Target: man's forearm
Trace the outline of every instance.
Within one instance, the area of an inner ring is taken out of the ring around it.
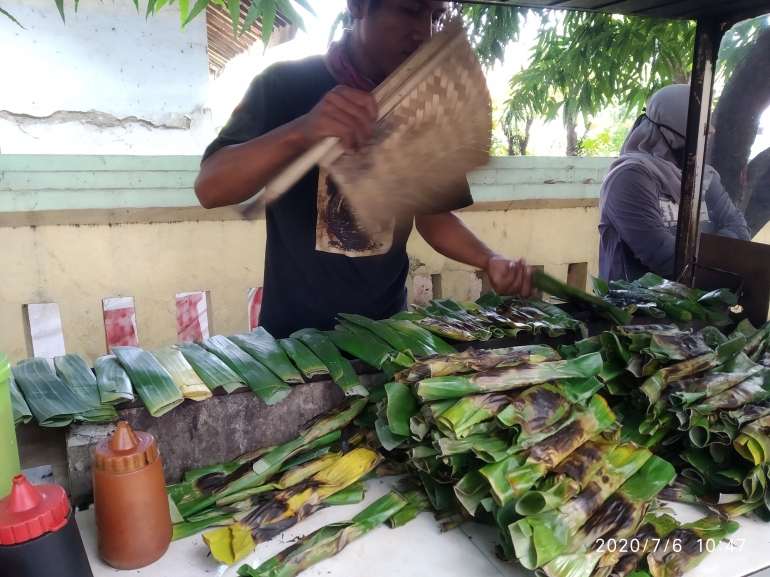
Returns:
[[[306,146],[295,121],[278,128],[258,138],[242,144],[227,146],[217,151],[203,162],[194,186],[196,195],[204,208],[213,208],[238,204],[247,200],[256,194],[287,165],[305,150]]]
[[[456,214],[449,212],[435,215],[416,216],[416,226],[419,233],[432,248],[445,257],[482,270],[486,270],[490,259],[497,254],[475,235]]]

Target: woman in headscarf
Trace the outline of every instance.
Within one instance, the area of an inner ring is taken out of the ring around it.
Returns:
[[[645,114],[639,117],[623,144],[619,158],[611,164],[601,189],[600,200],[600,242],[599,271],[601,279],[634,281],[650,271],[670,279],[674,272],[675,244],[680,200],[684,144],[689,97],[689,85],[672,85],[660,89],[650,98]],[[743,216],[732,203],[716,171],[706,165],[703,179],[704,203],[702,203],[700,231],[743,240],[751,240],[750,231]]]

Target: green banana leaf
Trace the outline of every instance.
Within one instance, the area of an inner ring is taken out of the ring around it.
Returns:
[[[306,329],[290,335],[301,340],[324,364],[328,369],[331,377],[348,396],[368,396],[368,391],[360,382],[359,378],[349,361],[342,356],[332,342],[320,332],[314,329]]]
[[[238,574],[242,577],[294,577],[304,570],[338,553],[349,543],[359,538],[384,523],[406,507],[408,503],[406,498],[391,492],[378,500],[355,516],[351,521],[328,525],[300,539],[282,552],[263,563],[255,569],[246,564],[239,567]]]
[[[411,366],[414,362],[407,355],[400,353],[382,341],[371,338],[367,335],[357,334],[343,326],[338,326],[334,330],[322,332],[337,348],[359,359],[375,368],[387,370],[387,362],[392,360],[394,368],[397,364],[399,369]]]
[[[201,345],[219,358],[233,371],[246,382],[249,387],[268,405],[276,404],[288,396],[291,392],[291,388],[271,371],[228,339],[219,335],[201,341]]]
[[[408,436],[411,434],[410,425],[410,418],[419,412],[417,402],[409,387],[400,383],[393,382],[385,385],[387,396],[387,410],[386,410],[388,425],[392,432],[397,435]]]
[[[642,288],[692,301],[697,301],[707,295],[706,291],[688,287],[682,284],[667,280],[653,273],[648,273],[633,283],[633,284]]]
[[[121,347],[112,347],[113,353],[128,374],[137,393],[152,416],[159,417],[183,402],[184,398],[180,390],[171,376],[150,353],[136,347]]]
[[[365,497],[365,489],[363,481],[359,479],[359,481],[325,499],[323,504],[329,506],[338,505],[349,505],[361,503]]]
[[[490,371],[469,376],[453,376],[428,379],[421,381],[417,386],[418,397],[425,402],[462,397],[470,394],[508,391],[559,379],[580,378],[585,379],[598,375],[602,368],[602,358],[600,353],[595,353],[571,360],[523,365],[504,369],[500,368]]]
[[[660,547],[648,556],[648,561],[650,572],[653,577],[680,577],[688,571],[698,566],[709,553],[708,543],[718,544],[728,535],[738,530],[739,526],[736,522],[722,520],[716,517],[708,517],[695,522],[683,525],[669,534],[666,540],[671,543],[671,547]],[[677,551],[674,547],[675,542],[681,544]]]
[[[327,375],[329,372],[327,368],[310,349],[297,339],[291,338],[287,338],[278,340],[280,345],[289,357],[306,378],[311,379],[317,376]]]
[[[134,394],[130,379],[127,372],[123,368],[118,361],[115,355],[106,355],[95,359],[94,364],[94,371],[96,375],[97,386],[102,404],[117,404],[123,402],[130,402],[134,400]]]
[[[387,320],[379,321],[382,323],[405,335],[410,338],[421,343],[425,349],[435,351],[433,354],[452,354],[457,351],[450,345],[427,330],[422,328],[409,320],[401,320],[393,318]]]
[[[391,451],[406,442],[410,437],[406,435],[401,435],[393,433],[386,421],[382,419],[377,419],[375,423],[375,429],[377,437],[384,450]]]
[[[277,341],[262,327],[257,327],[249,333],[234,335],[228,338],[287,383],[294,384],[304,383],[304,380]]]
[[[430,508],[431,504],[426,492],[419,488],[415,488],[405,491],[400,490],[398,482],[394,487],[407,501],[407,505],[397,512],[396,514],[389,518],[387,522],[390,528],[396,528],[404,525],[413,520],[423,511]]]
[[[119,418],[113,406],[102,403],[95,375],[83,357],[77,353],[54,358],[54,363],[58,376],[87,404],[93,409],[81,414],[83,420],[94,422],[110,421]]]
[[[522,516],[528,516],[543,513],[557,509],[564,505],[579,494],[581,487],[576,481],[565,475],[557,475],[543,481],[536,490],[530,490],[515,501],[515,511]]]
[[[32,418],[32,413],[28,405],[21,392],[17,386],[13,375],[10,375],[8,380],[10,392],[12,411],[15,426],[28,423]]]
[[[228,393],[247,386],[245,381],[217,356],[197,344],[186,342],[181,342],[174,345],[182,354],[208,388],[213,391],[221,387]]]
[[[395,329],[387,323],[375,321],[359,315],[340,313],[339,316],[346,321],[359,326],[371,332],[397,351],[401,353],[410,353],[416,357],[421,357],[441,354],[436,350],[425,344],[425,340],[419,340],[411,337],[406,334]]]
[[[12,370],[13,377],[24,395],[30,409],[39,425],[45,427],[59,427],[68,425],[76,419],[80,420],[80,415],[92,410],[65,382],[56,375],[46,359],[38,358],[30,358],[18,363]]]
[[[172,377],[185,398],[191,399],[195,401],[202,401],[212,397],[212,393],[178,349],[168,347],[150,352],[155,357],[160,364]]]
[[[751,462],[756,466],[758,465],[770,463],[770,416],[767,416],[750,423],[744,426],[733,442],[734,448],[742,457]]]
[[[469,515],[473,516],[481,503],[490,493],[490,487],[485,477],[477,470],[469,472],[460,479],[454,486],[454,491],[457,499]]]
[[[532,283],[534,287],[559,298],[592,311],[613,322],[620,325],[627,325],[631,323],[633,317],[625,311],[598,297],[589,294],[579,289],[570,286],[557,280],[538,269],[533,272]]]

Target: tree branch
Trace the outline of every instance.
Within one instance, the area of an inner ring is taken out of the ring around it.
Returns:
[[[750,153],[758,131],[761,115],[770,105],[770,76],[766,72],[770,67],[770,29],[767,29],[747,52],[744,58],[738,65],[726,85],[714,114],[714,123],[716,131],[711,143],[709,154],[713,166],[719,172],[723,184],[738,208],[745,212],[751,201],[751,190],[747,188],[746,168]]]
[[[749,164],[747,171],[748,190],[751,194],[751,199],[746,212],[746,219],[753,236],[759,233],[770,220],[770,147],[755,157]]]

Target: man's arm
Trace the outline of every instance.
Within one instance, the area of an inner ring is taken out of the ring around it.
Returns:
[[[247,142],[223,147],[204,160],[194,186],[195,191],[201,205],[206,208],[214,208],[242,203],[255,195],[288,164],[313,145],[327,137],[337,137],[348,153],[358,151],[368,143],[377,114],[376,106],[370,94],[340,86],[326,95],[309,113],[289,123]],[[271,114],[271,110],[256,110],[251,113],[257,115]]]
[[[417,231],[434,250],[446,257],[470,266],[486,271],[493,288],[498,294],[505,295],[517,294],[526,297],[530,296],[532,289],[532,270],[523,259],[514,261],[496,253],[475,235],[453,211],[430,215],[419,215],[415,217]]]

